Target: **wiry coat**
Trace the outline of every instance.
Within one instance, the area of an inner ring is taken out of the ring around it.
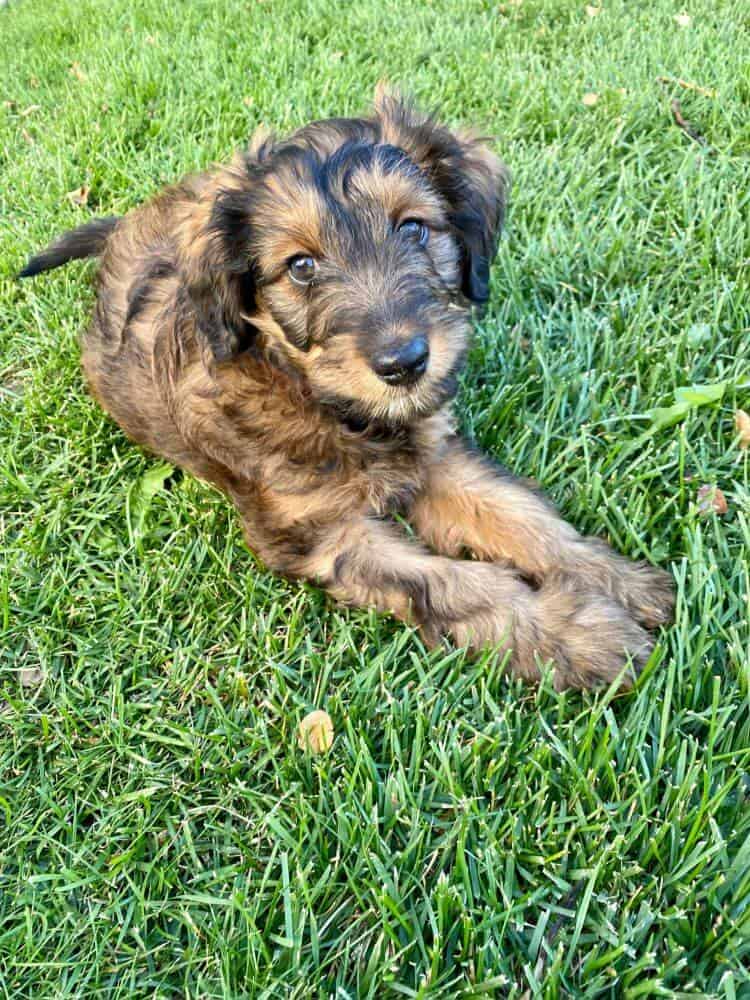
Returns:
[[[513,670],[532,679],[552,659],[559,686],[608,682],[620,672],[629,653],[636,667],[644,662],[653,643],[644,629],[665,622],[671,610],[671,587],[665,573],[618,557],[600,541],[583,539],[536,493],[470,451],[455,434],[449,408],[470,337],[469,308],[488,297],[489,269],[503,217],[507,179],[503,166],[487,145],[470,133],[453,133],[392,95],[380,94],[372,117],[312,123],[282,142],[260,135],[232,165],[184,180],[120,220],[103,220],[60,240],[28,265],[28,275],[89,252],[102,254],[95,319],[84,340],[83,364],[93,393],[132,439],[225,490],[239,509],[248,543],[269,566],[286,575],[312,579],[346,603],[374,605],[420,625],[429,642],[448,634],[458,643],[507,649]],[[425,359],[408,371],[393,365],[416,342]],[[397,512],[409,518],[426,545],[410,540],[390,517]],[[295,260],[314,277],[295,281]]]

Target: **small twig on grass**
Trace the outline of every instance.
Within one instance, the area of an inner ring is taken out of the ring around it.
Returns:
[[[550,955],[553,953],[555,944],[561,930],[566,921],[570,920],[573,914],[561,913],[546,931],[544,938],[546,942],[546,949],[544,943],[540,948],[539,956],[535,967],[534,974],[537,980],[541,981]],[[558,907],[563,910],[573,909],[586,884],[586,880],[581,880],[573,886],[559,902]]]
[[[575,883],[558,904],[561,909],[565,910],[573,907],[577,901],[586,884],[586,880],[581,880]],[[545,935],[550,949],[553,948],[562,927],[566,921],[570,919],[570,915],[566,914],[561,914],[550,926]]]
[[[673,99],[671,103],[672,114],[675,122],[692,140],[703,146],[707,146],[707,141],[703,135],[688,121],[683,117],[680,103],[677,99]]]
[[[692,82],[684,80],[680,78],[675,78],[664,76],[657,76],[657,82],[665,86],[677,86],[700,94],[714,99],[717,95],[717,91],[713,89],[704,87]]]

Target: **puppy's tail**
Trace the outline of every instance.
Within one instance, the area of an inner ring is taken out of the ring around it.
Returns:
[[[121,217],[109,216],[88,222],[64,234],[40,253],[30,259],[18,276],[20,278],[31,277],[48,270],[56,268],[72,260],[85,258],[101,254],[108,239]]]

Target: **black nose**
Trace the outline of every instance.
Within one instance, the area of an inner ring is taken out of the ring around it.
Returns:
[[[407,342],[388,349],[375,357],[372,362],[373,370],[385,381],[393,385],[398,385],[414,381],[426,372],[429,355],[429,345],[424,335],[418,335]]]

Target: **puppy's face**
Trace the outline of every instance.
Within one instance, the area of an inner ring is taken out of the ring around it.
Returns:
[[[434,411],[453,395],[469,336],[469,306],[487,298],[488,269],[501,221],[505,175],[498,160],[476,139],[457,136],[414,113],[396,98],[381,98],[376,117],[314,123],[282,143],[262,142],[233,168],[210,210],[211,248],[221,248],[231,276],[224,294],[238,298],[239,304],[222,310],[225,323],[236,315],[245,326],[237,341],[254,332],[305,379],[312,395],[348,419],[402,425]]]
[[[349,140],[329,156],[319,157],[305,148],[272,171],[256,193],[252,227],[257,293],[253,322],[305,374],[314,396],[348,416],[397,424],[434,410],[453,394],[468,336],[467,309],[457,301],[460,288],[460,248],[448,221],[444,204],[427,178],[402,150],[387,144]]]

